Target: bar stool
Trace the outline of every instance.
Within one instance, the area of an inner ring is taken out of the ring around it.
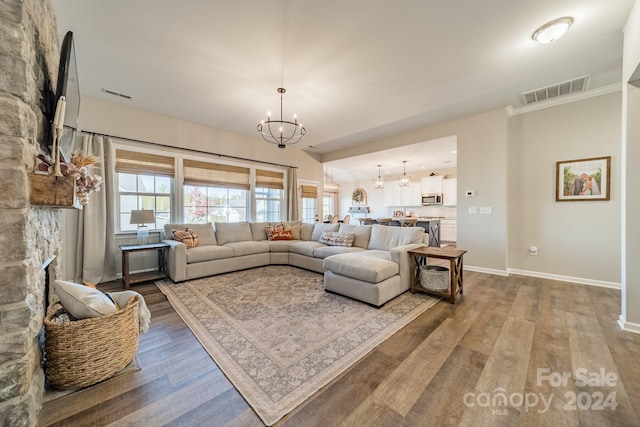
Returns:
[[[404,218],[400,220],[401,227],[415,227],[417,223],[417,218],[412,218],[410,219]]]

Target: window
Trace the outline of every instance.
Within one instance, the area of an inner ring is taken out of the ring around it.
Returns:
[[[333,216],[335,211],[334,206],[335,206],[334,201],[334,194],[329,194],[328,196],[326,193],[323,197],[323,217]]]
[[[307,223],[314,223],[317,219],[316,209],[317,191],[317,187],[309,185],[301,185],[302,209],[302,222]]]
[[[185,159],[183,160],[184,192],[183,208],[184,212],[183,221],[195,223],[218,222],[236,222],[247,221],[248,196],[250,187],[249,182],[249,168]]]
[[[130,216],[131,210],[147,209],[155,211],[155,224],[148,224],[150,229],[161,229],[167,223],[171,221],[171,204],[173,190],[174,158],[170,157],[128,151],[117,149],[116,154],[116,172],[118,191],[118,230],[123,231],[135,231],[138,224],[130,224]]]
[[[254,221],[259,222],[273,222],[280,221],[284,204],[284,173],[279,172],[256,169],[255,200],[256,205]]]
[[[238,222],[247,221],[247,199],[248,191],[240,189],[208,186],[196,186],[184,185],[184,204],[183,202],[184,213],[183,221],[187,223],[227,222]]]

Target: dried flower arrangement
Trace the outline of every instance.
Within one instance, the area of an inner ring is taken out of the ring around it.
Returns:
[[[88,168],[100,160],[94,156],[86,156],[80,153],[72,153],[70,163],[62,162],[60,166],[63,176],[69,176],[74,178],[76,182],[76,195],[83,206],[87,205],[89,201],[89,195],[100,190],[100,186],[104,179],[98,175],[90,175]],[[51,158],[43,155],[38,156],[40,162],[37,169],[42,172],[46,171],[50,174],[53,173],[53,162]]]

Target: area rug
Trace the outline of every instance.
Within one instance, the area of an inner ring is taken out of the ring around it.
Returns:
[[[324,291],[323,275],[289,266],[267,266],[174,284],[170,280],[155,282],[216,363],[266,425],[273,424],[404,326],[435,304],[439,300],[422,294],[405,293],[377,309],[360,302]]]

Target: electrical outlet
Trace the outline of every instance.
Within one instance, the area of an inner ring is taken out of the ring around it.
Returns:
[[[471,214],[477,214],[477,207],[469,207],[468,209],[468,213]]]

